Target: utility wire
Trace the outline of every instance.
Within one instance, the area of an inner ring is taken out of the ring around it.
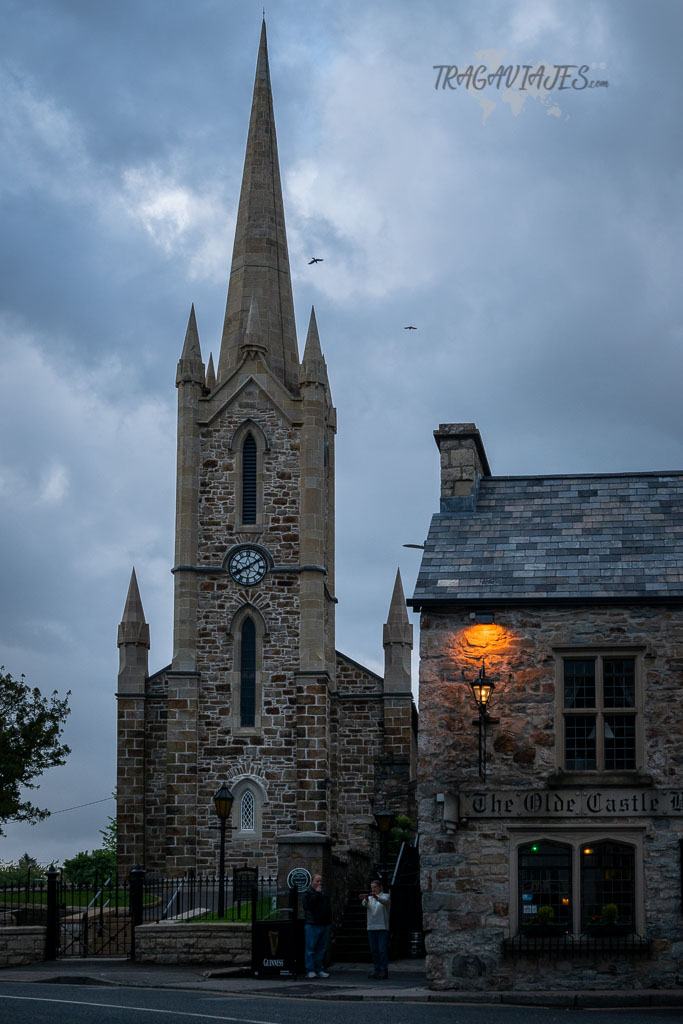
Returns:
[[[73,810],[102,803],[115,798],[114,795],[106,798],[98,800],[85,803],[71,807],[49,812],[51,816]]]

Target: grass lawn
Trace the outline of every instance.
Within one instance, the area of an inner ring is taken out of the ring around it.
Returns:
[[[244,902],[239,907],[239,911],[237,905],[225,908],[225,914],[223,918],[219,918],[216,912],[210,912],[199,918],[195,918],[184,922],[193,924],[202,923],[221,923],[242,922],[251,923],[252,917],[252,907],[251,902]],[[269,915],[271,911],[271,900],[268,898],[257,901],[257,917],[260,919]]]

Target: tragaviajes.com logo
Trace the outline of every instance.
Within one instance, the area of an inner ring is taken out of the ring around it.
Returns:
[[[506,51],[489,50],[476,53],[477,64],[433,64],[435,75],[434,89],[441,91],[465,91],[471,97],[477,99],[483,112],[482,123],[486,121],[496,107],[498,99],[507,105],[514,115],[518,116],[529,98],[544,105],[547,115],[562,118],[561,95],[608,87],[608,82],[604,77],[605,64],[558,64],[542,60],[532,64],[505,62]]]

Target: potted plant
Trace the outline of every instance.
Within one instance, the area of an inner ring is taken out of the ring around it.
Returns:
[[[629,924],[619,922],[619,912],[618,905],[614,903],[607,903],[601,907],[600,917],[595,917],[588,923],[587,928],[588,933],[595,936],[615,936],[628,934],[633,930]]]
[[[531,920],[523,926],[524,934],[531,936],[556,936],[564,934],[565,930],[565,925],[555,923],[555,911],[553,907],[549,905],[541,905]]]

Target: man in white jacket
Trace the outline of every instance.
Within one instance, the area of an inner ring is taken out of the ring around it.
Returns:
[[[390,910],[390,895],[384,892],[382,882],[377,879],[371,882],[369,894],[361,893],[360,898],[367,912],[367,927],[368,939],[374,968],[369,977],[373,979],[386,979],[388,975],[388,949]]]

